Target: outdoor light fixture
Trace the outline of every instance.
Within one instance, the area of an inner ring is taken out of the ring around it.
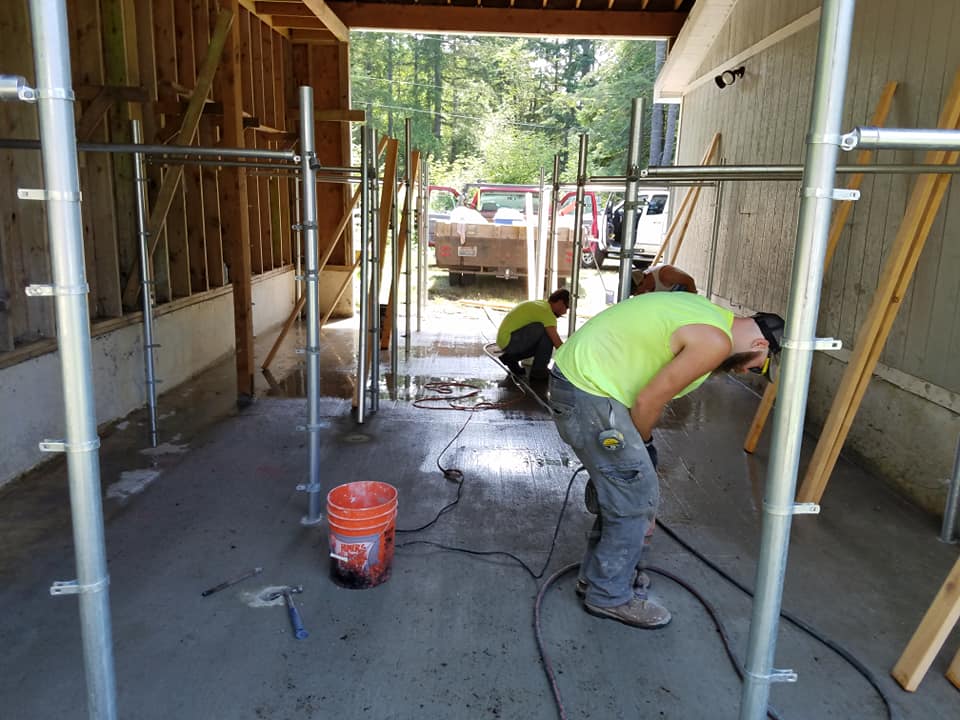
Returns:
[[[733,84],[737,78],[742,78],[746,69],[742,66],[737,68],[725,71],[714,78],[715,84],[721,89]]]

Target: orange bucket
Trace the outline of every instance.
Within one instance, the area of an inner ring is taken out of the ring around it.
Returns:
[[[329,492],[327,499],[331,577],[339,585],[349,588],[367,588],[376,586],[389,579],[394,549],[395,524],[397,509],[397,490],[391,485],[375,481],[361,481],[338,486]]]

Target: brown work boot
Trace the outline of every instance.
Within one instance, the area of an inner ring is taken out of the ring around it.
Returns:
[[[636,594],[629,602],[613,607],[599,607],[584,601],[584,609],[589,613],[596,616],[614,619],[631,626],[646,629],[654,629],[666,626],[671,620],[671,613],[663,606],[654,600]]]

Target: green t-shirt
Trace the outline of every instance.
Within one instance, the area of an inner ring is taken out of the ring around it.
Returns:
[[[512,309],[504,318],[498,330],[496,342],[501,349],[506,348],[514,331],[531,323],[540,323],[545,327],[556,327],[557,320],[547,300],[536,300],[522,302]]]
[[[614,398],[627,407],[632,406],[638,393],[674,356],[670,348],[670,338],[678,328],[692,324],[704,324],[718,327],[732,338],[733,313],[712,303],[702,296],[679,292],[662,292],[640,295],[614,305],[592,318],[578,330],[555,352],[555,364],[572,384],[590,394]],[[676,397],[689,393],[710,377],[708,372],[682,390]]]

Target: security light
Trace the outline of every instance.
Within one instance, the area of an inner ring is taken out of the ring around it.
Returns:
[[[715,84],[721,89],[733,84],[737,78],[742,78],[746,69],[742,66],[737,68],[725,71],[714,78]]]

